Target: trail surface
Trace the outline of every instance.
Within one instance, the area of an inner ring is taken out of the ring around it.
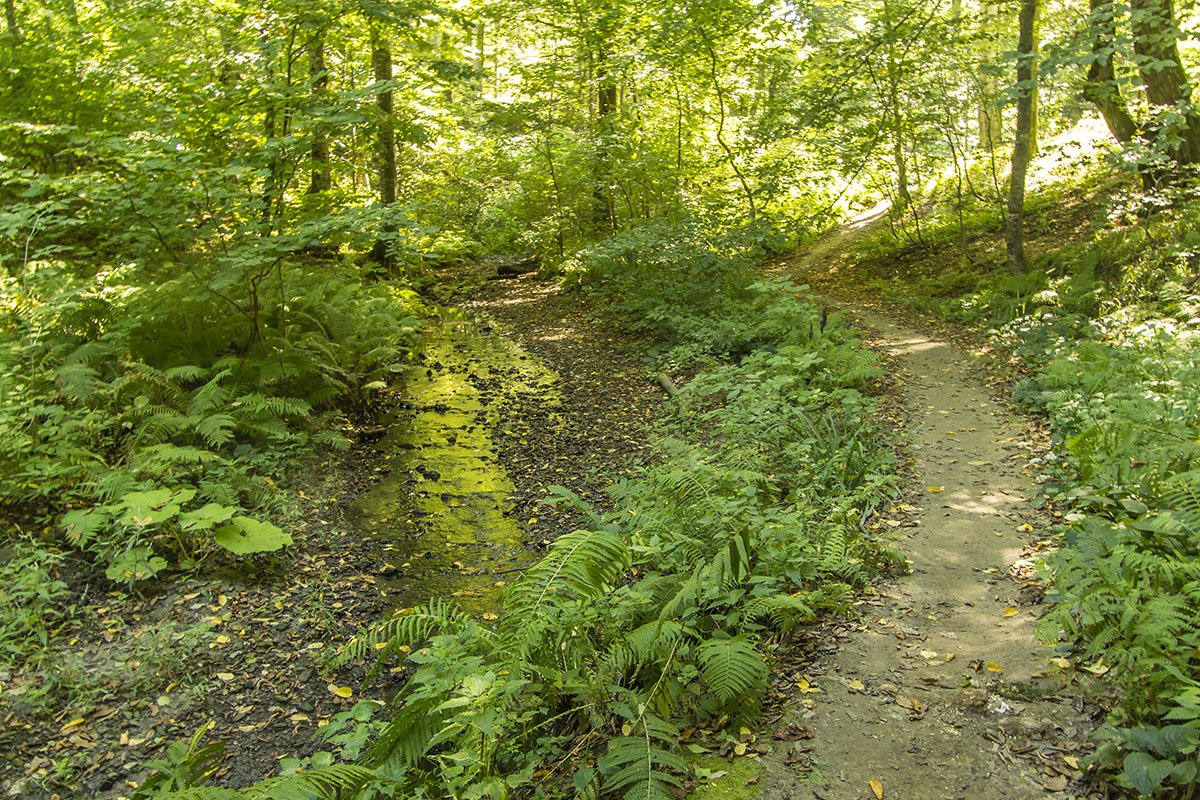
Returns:
[[[1035,484],[1029,464],[1039,432],[996,400],[980,378],[975,359],[944,337],[899,321],[883,306],[868,308],[859,302],[845,308],[849,316],[867,331],[867,343],[885,355],[909,423],[907,502],[896,504],[879,524],[911,562],[912,572],[860,603],[860,621],[834,632],[838,641],[802,675],[819,691],[802,692],[786,709],[776,738],[784,740],[766,760],[761,785],[764,797],[837,800],[883,797],[889,800],[1006,800],[1084,796],[1076,763],[1090,728],[1068,675],[1037,642],[1035,627],[1043,608],[1028,553],[1045,526],[1028,499]],[[783,269],[803,281],[859,238],[873,219],[861,219],[833,233]]]

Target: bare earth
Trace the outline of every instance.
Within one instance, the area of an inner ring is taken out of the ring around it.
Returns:
[[[1068,673],[1050,661],[1056,654],[1039,647],[1034,628],[1044,609],[1031,575],[1030,548],[1047,523],[1031,505],[1030,426],[997,401],[977,377],[971,357],[946,340],[900,325],[879,310],[849,308],[850,317],[869,332],[868,343],[888,355],[909,418],[912,487],[892,514],[896,546],[910,558],[912,571],[860,605],[861,619],[842,632],[837,650],[805,669],[813,691],[800,690],[780,721],[785,734],[765,759],[759,787],[764,798],[838,800],[884,797],[888,800],[1012,800],[1089,797],[1076,761],[1086,750],[1090,725]],[[864,226],[851,224],[817,245],[788,271],[819,271],[822,260],[860,236]]]

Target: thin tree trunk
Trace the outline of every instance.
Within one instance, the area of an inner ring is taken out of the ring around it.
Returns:
[[[380,206],[386,208],[396,203],[397,167],[394,128],[394,92],[389,86],[377,92],[378,135],[377,140],[377,162],[380,198]],[[393,67],[391,50],[382,32],[373,29],[371,44],[372,68],[375,81],[381,84],[393,79]],[[386,271],[391,271],[394,265],[389,241],[397,229],[392,223],[384,223],[372,254],[374,261]]]
[[[596,230],[603,233],[612,233],[615,229],[615,217],[610,189],[611,175],[610,150],[614,133],[614,118],[618,103],[617,85],[611,70],[609,55],[603,44],[597,54],[595,71],[596,85],[596,133],[597,139],[593,181],[593,224]]]
[[[909,184],[907,160],[904,151],[904,116],[900,96],[900,66],[896,57],[893,36],[889,33],[886,50],[888,116],[890,120],[893,157],[896,170],[897,191],[899,202],[897,210],[902,213],[913,205]],[[892,10],[888,0],[884,0],[884,16],[887,27],[892,28]]]
[[[4,0],[4,8],[7,33],[14,43],[19,43],[23,37],[23,33],[20,24],[15,3],[15,0]]]
[[[1002,109],[997,102],[998,90],[998,80],[996,75],[985,70],[979,73],[976,83],[978,92],[977,126],[979,146],[989,153],[995,151],[1002,139],[1002,128],[1003,118]],[[981,24],[988,39],[993,41],[995,22],[999,14],[998,3],[986,1],[983,5],[983,19]],[[998,59],[997,47],[989,45],[982,59],[987,66],[993,63]]]
[[[715,49],[705,33],[701,32],[701,37],[708,53],[710,61],[710,75],[718,102],[719,115],[716,136],[719,145],[722,149],[742,189],[747,201],[750,221],[755,221],[757,214],[756,204],[753,192],[746,177],[740,168],[731,147],[725,139],[726,107],[724,91],[719,79],[719,63]]]
[[[1023,218],[1026,176],[1030,155],[1030,138],[1032,123],[1034,76],[1033,66],[1036,55],[1034,36],[1034,25],[1037,12],[1038,0],[1021,0],[1019,19],[1017,79],[1018,90],[1017,111],[1017,125],[1012,160],[1011,180],[1006,212],[1006,261],[1009,272],[1015,275],[1022,274],[1026,269],[1023,233]]]
[[[311,165],[310,185],[308,191],[311,195],[328,191],[331,187],[331,175],[329,155],[328,129],[324,122],[317,120],[314,125],[313,138],[310,151]],[[319,113],[328,99],[328,90],[329,78],[325,60],[324,32],[320,30],[313,33],[308,42],[307,51],[312,100]]]

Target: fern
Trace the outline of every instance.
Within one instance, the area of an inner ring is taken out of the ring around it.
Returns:
[[[397,652],[401,646],[412,646],[428,639],[436,633],[458,633],[470,628],[479,630],[480,635],[487,635],[470,616],[462,612],[445,600],[435,599],[422,606],[401,610],[384,622],[359,634],[341,649],[334,662],[338,666],[374,654],[381,658]]]
[[[734,700],[743,701],[757,695],[766,683],[767,671],[762,657],[751,639],[744,634],[728,638],[714,638],[701,643],[696,649],[696,654],[704,680],[722,706],[729,706]]]
[[[613,530],[581,530],[562,536],[553,543],[547,555],[517,580],[509,591],[510,614],[519,619],[524,619],[544,602],[548,595],[568,592],[579,598],[592,599],[606,593],[629,564],[629,552],[624,540]]]
[[[625,800],[676,800],[676,791],[682,791],[682,782],[673,772],[686,772],[688,767],[685,761],[671,752],[670,748],[679,740],[679,730],[650,712],[644,711],[627,723],[631,734],[609,739],[607,753],[600,759],[598,765],[603,777],[604,792],[620,795]]]

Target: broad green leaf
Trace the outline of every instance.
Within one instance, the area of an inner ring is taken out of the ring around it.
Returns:
[[[188,531],[207,530],[217,524],[226,522],[238,511],[237,507],[223,505],[218,503],[209,503],[198,509],[182,513],[179,518],[179,524],[183,530]]]
[[[218,528],[215,533],[215,541],[230,552],[240,555],[276,551],[292,543],[292,536],[271,523],[264,522],[245,517],[234,517],[229,524]]]
[[[1126,756],[1123,766],[1123,776],[1135,790],[1145,797],[1151,795],[1173,771],[1175,765],[1169,761],[1156,759],[1152,756],[1143,752],[1133,752]]]

